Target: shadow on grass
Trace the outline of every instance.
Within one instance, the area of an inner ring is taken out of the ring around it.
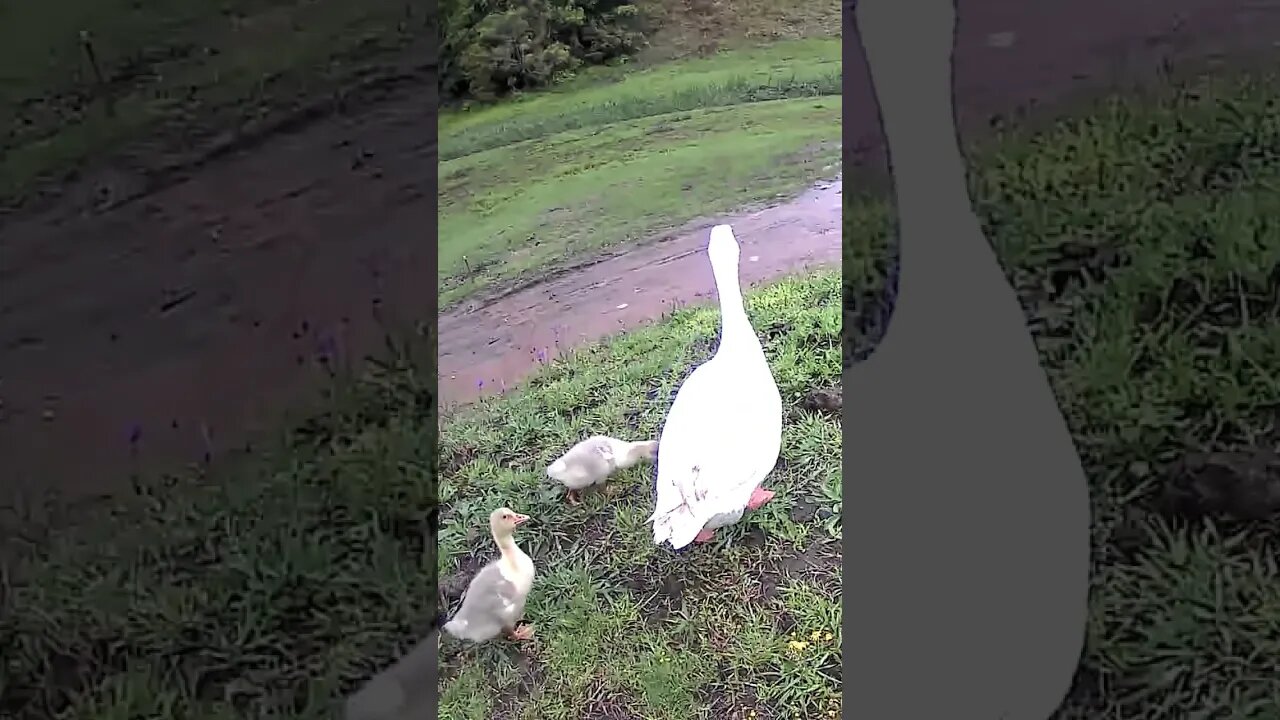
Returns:
[[[1093,588],[1087,650],[1061,718],[1085,718],[1194,712],[1269,716],[1280,713],[1280,682],[1268,668],[1280,626],[1280,576],[1273,561],[1280,535],[1280,464],[1275,463],[1280,384],[1272,370],[1280,360],[1280,195],[1280,100],[1266,78],[1199,80],[1140,100],[1111,99],[1092,105],[1089,112],[993,137],[970,152],[970,195],[1018,296],[1091,481],[1094,524]],[[852,198],[845,216],[846,353],[865,358],[883,334],[895,263],[884,207],[875,200]]]

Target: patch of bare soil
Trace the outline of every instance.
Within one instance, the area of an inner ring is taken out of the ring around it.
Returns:
[[[1164,512],[1177,517],[1193,520],[1212,518],[1233,521],[1256,522],[1271,519],[1280,514],[1280,455],[1273,447],[1231,451],[1202,452],[1189,455],[1173,469],[1156,503]]]
[[[842,388],[837,387],[832,389],[815,390],[806,395],[800,405],[806,410],[832,415],[839,416],[842,409]]]

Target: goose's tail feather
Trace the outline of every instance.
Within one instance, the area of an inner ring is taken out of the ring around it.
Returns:
[[[678,550],[692,543],[705,525],[706,520],[696,516],[687,505],[681,505],[676,508],[664,514],[660,517],[653,517],[654,544],[660,545],[664,542],[669,542],[674,550]]]
[[[470,639],[469,628],[469,622],[456,616],[446,621],[445,615],[441,614],[437,616],[433,625],[454,638],[461,640],[465,640]]]
[[[450,620],[448,613],[448,609],[445,600],[441,597],[430,626],[429,631],[442,631],[453,637],[458,638],[460,632],[464,631],[466,627],[465,621],[460,621],[456,616]]]

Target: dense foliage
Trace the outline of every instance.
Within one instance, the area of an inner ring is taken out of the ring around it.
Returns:
[[[447,98],[475,97],[490,98],[515,90],[549,85],[584,64],[600,64],[636,50],[644,41],[641,12],[626,0],[442,0],[441,90]]]

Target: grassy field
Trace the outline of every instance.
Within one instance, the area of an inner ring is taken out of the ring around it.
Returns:
[[[547,464],[576,441],[595,431],[633,439],[656,437],[671,397],[692,367],[708,357],[718,334],[718,312],[713,308],[684,309],[662,324],[583,351],[553,365],[516,394],[486,401],[443,424],[441,442],[443,520],[439,544],[442,583],[454,600],[476,568],[494,554],[485,530],[489,511],[504,504],[535,518],[518,539],[539,562],[541,575],[526,614],[538,626],[538,642],[527,657],[499,651],[477,654],[443,650],[441,718],[456,720],[500,717],[556,720],[635,717],[656,719],[838,717],[840,684],[840,418],[804,408],[809,393],[839,385],[840,282],[834,273],[780,282],[748,297],[749,312],[765,343],[787,410],[781,459],[769,483],[778,498],[707,546],[678,555],[654,546],[645,519],[651,510],[651,470],[631,469],[576,507],[566,505],[561,489],[541,473]]]
[[[1030,324],[1091,480],[1095,523],[1094,586],[1086,657],[1063,717],[1280,717],[1280,684],[1273,666],[1280,649],[1280,521],[1280,463],[1272,456],[1280,440],[1280,221],[1280,100],[1267,82],[1218,82],[1164,95],[1158,102],[1111,101],[1080,119],[1064,120],[1034,135],[1021,131],[983,144],[972,182],[976,208],[1030,316]],[[874,342],[882,310],[877,294],[888,271],[885,241],[888,216],[882,205],[854,200],[846,217],[846,279],[855,302],[847,321],[860,351]]]
[[[659,29],[635,60],[643,64],[656,64],[722,50],[740,48],[757,44],[797,39],[839,36],[842,28],[842,9],[839,3],[796,3],[785,0],[636,0],[636,5]],[[608,74],[609,70],[601,68],[588,72]]]
[[[443,307],[479,292],[520,282],[580,257],[648,237],[696,218],[797,192],[814,181],[837,174],[840,154],[840,38],[822,38],[782,42],[651,67],[605,81],[592,77],[523,100],[444,115],[440,121],[440,294]]]
[[[377,0],[356,4],[324,0],[302,3],[273,0],[235,0],[207,4],[161,0],[143,3],[130,0],[77,1],[52,4],[13,2],[0,5],[0,125],[9,129],[0,140],[0,200],[10,201],[29,191],[36,178],[54,180],[86,159],[111,153],[145,138],[146,152],[172,151],[193,136],[219,131],[349,84],[363,69],[394,56],[425,33],[425,12],[398,0]],[[81,41],[80,32],[87,32],[102,76],[100,83]]]

